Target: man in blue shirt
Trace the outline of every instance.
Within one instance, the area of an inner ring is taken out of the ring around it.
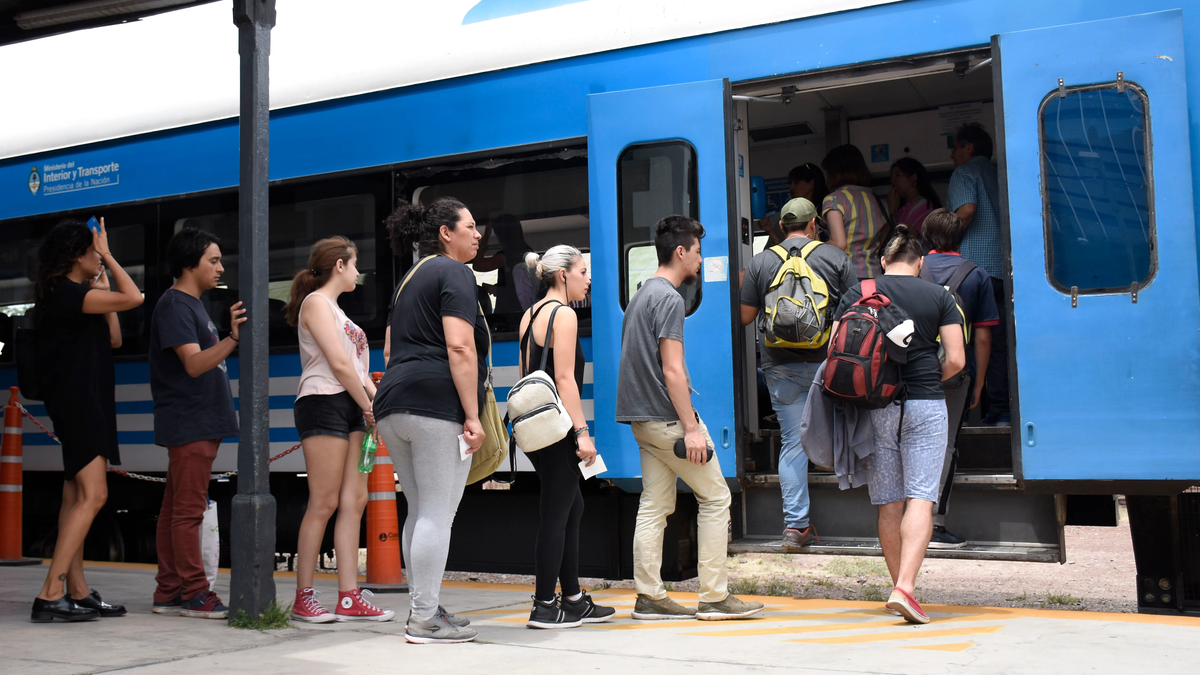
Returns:
[[[955,167],[948,189],[948,206],[962,221],[965,231],[959,251],[962,257],[973,262],[989,274],[997,308],[1005,307],[1004,261],[999,226],[999,194],[997,170],[991,160],[993,141],[979,124],[968,124],[958,130],[951,157]],[[1010,420],[1008,388],[1006,327],[1002,311],[1000,321],[992,332],[991,352],[986,371],[986,388],[988,396],[988,413],[984,420],[985,424],[1008,424]]]
[[[989,365],[993,331],[1000,319],[992,288],[992,280],[983,268],[975,267],[960,280],[955,277],[964,264],[970,264],[958,252],[965,230],[962,220],[952,211],[942,208],[932,211],[924,221],[922,235],[930,249],[923,262],[921,278],[946,287],[956,293],[969,337],[968,364],[959,374],[941,383],[946,396],[948,423],[947,445],[934,520],[934,531],[928,547],[942,549],[962,547],[966,542],[946,529],[945,521],[958,453],[956,447],[957,435],[967,411],[979,404]],[[957,283],[957,288],[951,288],[952,283]]]

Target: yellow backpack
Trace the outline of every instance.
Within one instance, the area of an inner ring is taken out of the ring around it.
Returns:
[[[779,245],[769,248],[784,261],[769,286],[764,299],[764,314],[762,324],[765,344],[770,347],[781,348],[815,349],[825,345],[829,338],[830,324],[827,319],[827,308],[829,296],[827,283],[806,263],[807,256],[820,245],[820,241],[811,241],[797,255]]]

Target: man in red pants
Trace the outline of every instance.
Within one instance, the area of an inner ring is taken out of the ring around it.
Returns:
[[[239,301],[230,308],[231,333],[221,340],[200,299],[202,292],[215,288],[223,271],[219,241],[214,235],[189,227],[177,233],[169,243],[167,256],[175,282],[153,309],[149,350],[150,383],[154,404],[155,444],[167,447],[169,459],[165,493],[157,528],[158,575],[153,607],[154,613],[178,613],[182,616],[219,619],[227,618],[228,610],[208,584],[201,554],[199,531],[207,505],[209,476],[222,439],[239,434],[225,361],[238,345],[239,325],[247,319]]]

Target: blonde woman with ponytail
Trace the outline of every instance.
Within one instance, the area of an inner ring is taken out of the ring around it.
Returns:
[[[570,628],[610,620],[615,613],[612,608],[595,605],[578,583],[578,549],[579,525],[584,508],[578,464],[582,460],[590,466],[595,460],[596,452],[585,418],[581,400],[584,366],[584,357],[578,335],[578,319],[569,303],[586,300],[591,281],[582,254],[572,246],[558,245],[549,249],[540,258],[534,252],[526,255],[526,264],[547,288],[546,296],[523,315],[520,327],[521,364],[523,374],[535,369],[548,348],[546,371],[554,380],[559,395],[572,420],[574,430],[559,442],[528,455],[535,467],[541,483],[540,521],[535,550],[536,589],[528,627],[546,629]],[[562,599],[556,598],[555,588],[561,581]],[[552,321],[551,344],[544,344]]]
[[[302,371],[294,412],[295,422],[303,447],[310,496],[299,533],[296,595],[291,614],[294,620],[316,623],[339,621],[386,621],[394,618],[394,611],[379,609],[363,598],[357,586],[357,562],[360,522],[368,499],[367,476],[357,470],[358,453],[368,424],[373,424],[372,403],[376,389],[370,378],[368,344],[365,334],[337,305],[339,295],[355,290],[358,276],[356,245],[342,236],[317,241],[311,248],[308,269],[301,270],[294,278],[286,310],[288,323],[298,329]],[[328,612],[315,597],[313,579],[320,547],[329,519],[337,511],[334,535],[335,550],[338,560],[338,601],[335,613]]]

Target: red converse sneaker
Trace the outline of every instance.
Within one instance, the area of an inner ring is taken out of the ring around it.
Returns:
[[[930,622],[930,617],[923,610],[918,602],[912,595],[897,587],[892,592],[885,608],[898,612],[908,623],[921,624],[926,624]]]
[[[368,590],[362,591],[357,589],[350,591],[339,591],[339,601],[335,612],[337,621],[389,621],[393,619],[395,614],[392,610],[383,610],[376,607],[362,597],[363,593],[374,595]]]
[[[293,604],[290,615],[293,620],[314,623],[324,623],[337,621],[337,617],[325,609],[315,597],[318,592],[310,587],[302,589],[297,589],[296,598]]]

